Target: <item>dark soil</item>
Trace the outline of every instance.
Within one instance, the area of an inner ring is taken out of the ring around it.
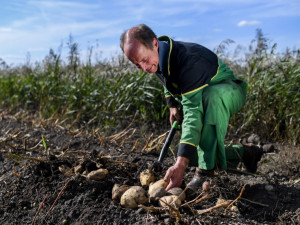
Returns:
[[[151,159],[145,164],[145,168],[153,165],[153,160],[157,160],[161,145],[152,148],[144,148],[148,140],[153,140],[168,129],[162,129],[156,132],[142,132],[143,129],[136,127],[115,131],[116,136],[108,136],[98,130],[77,129],[69,127],[63,127],[55,120],[40,120],[35,117],[20,113],[12,116],[1,111],[0,120],[0,189],[0,224],[152,224],[300,224],[300,152],[298,147],[276,144],[274,149],[267,149],[261,160],[256,174],[245,173],[242,164],[237,170],[225,171],[218,171],[217,176],[209,178],[212,188],[208,193],[210,197],[196,204],[179,208],[177,216],[171,215],[172,210],[164,209],[154,212],[142,208],[128,209],[121,207],[119,203],[112,200],[112,189],[114,184],[140,185],[139,180],[134,177],[138,170],[146,159]],[[246,185],[241,197],[234,204],[238,210],[234,211],[221,208],[199,215],[198,210],[207,209],[215,205],[218,198],[234,200],[239,196],[244,185]],[[87,180],[85,174],[100,167],[105,168],[110,172],[105,179],[98,181]],[[195,168],[188,168],[184,178],[183,187],[192,179]],[[168,166],[161,167],[154,167],[157,179],[162,179]],[[187,190],[187,201],[195,199],[202,189],[196,192]],[[170,152],[164,162],[171,165],[176,157]],[[75,174],[73,168],[81,164],[83,174]],[[147,203],[146,206],[158,206]],[[170,149],[176,149],[175,145]]]

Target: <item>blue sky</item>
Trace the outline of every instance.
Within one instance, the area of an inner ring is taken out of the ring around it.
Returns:
[[[123,31],[137,24],[144,23],[151,27],[157,35],[168,35],[177,40],[195,42],[203,45],[213,50],[223,41],[231,38],[235,43],[232,48],[236,45],[241,45],[246,49],[255,37],[256,29],[260,28],[268,39],[273,43],[278,43],[277,51],[282,53],[287,47],[300,49],[300,0],[159,0],[93,0],[0,0],[1,4],[0,13],[0,57],[10,65],[16,65],[25,63],[27,53],[30,53],[31,61],[40,61],[49,53],[50,47],[56,51],[63,42],[62,53],[66,54],[68,50],[66,44],[71,33],[74,41],[78,43],[82,60],[86,59],[88,46],[92,46],[95,54],[101,59],[110,58],[120,54],[119,43],[119,37]]]

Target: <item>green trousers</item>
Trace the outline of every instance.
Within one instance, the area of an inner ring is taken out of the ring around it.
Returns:
[[[235,167],[240,161],[240,160],[243,155],[243,147],[235,145],[228,148],[224,145],[224,141],[226,134],[230,117],[241,109],[245,102],[247,85],[243,81],[236,82],[229,80],[214,84],[211,84],[203,90],[202,102],[203,104],[203,125],[201,133],[201,138],[196,152],[193,158],[190,162],[190,166],[197,166],[202,169],[207,170],[213,169],[216,167],[223,169],[227,169],[227,166],[231,166]]]

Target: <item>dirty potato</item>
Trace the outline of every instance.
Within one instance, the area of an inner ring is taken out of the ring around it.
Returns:
[[[210,190],[210,182],[208,181],[204,181],[202,185],[202,191],[206,192]]]
[[[87,178],[90,180],[101,180],[105,178],[108,173],[108,170],[106,169],[97,169],[99,170],[90,171],[92,172],[88,173]]]
[[[142,187],[138,186],[132,186],[126,191],[124,193],[121,197],[121,198],[120,202],[123,207],[128,208],[137,208],[139,204],[143,204],[147,202],[148,200],[148,198],[146,196],[146,192]]]
[[[175,187],[171,189],[167,192],[168,195],[172,195],[181,196],[178,198],[182,201],[184,201],[186,197],[186,195],[187,194],[183,193],[183,189],[179,187]]]
[[[112,199],[119,202],[121,197],[125,192],[126,191],[131,187],[127,185],[123,185],[115,184],[112,190]]]
[[[156,188],[161,187],[166,188],[168,183],[162,179],[160,180],[159,180],[155,182],[150,184],[148,192],[148,193],[150,197],[152,193]]]
[[[160,197],[159,204],[162,207],[168,207],[166,206],[170,205],[174,206],[174,203],[177,208],[181,205],[181,200],[177,198],[179,197],[175,195],[171,195],[169,196],[165,196],[161,198]]]
[[[150,202],[155,202],[160,198],[166,195],[167,194],[166,189],[162,186],[160,186],[158,187],[152,191],[151,195],[149,196]]]
[[[140,182],[143,187],[144,185],[149,186],[150,184],[151,183],[155,181],[155,176],[153,172],[154,171],[149,170],[151,169],[147,169],[143,171],[140,174]]]

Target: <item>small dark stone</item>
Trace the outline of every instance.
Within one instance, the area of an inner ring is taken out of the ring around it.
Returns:
[[[252,134],[248,137],[247,141],[248,143],[259,144],[260,142],[260,137],[256,134]]]
[[[266,153],[274,152],[275,150],[275,146],[272,144],[267,144],[263,145],[263,151]]]

